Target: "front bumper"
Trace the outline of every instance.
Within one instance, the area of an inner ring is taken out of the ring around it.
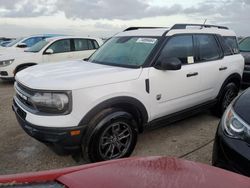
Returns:
[[[14,67],[11,66],[13,65],[8,65],[10,66],[0,67],[0,78],[3,79],[9,80],[10,79],[14,79],[14,72],[13,74]]]
[[[81,151],[81,146],[82,136],[84,133],[84,126],[71,127],[67,128],[45,127],[34,125],[25,120],[26,116],[26,112],[24,111],[19,107],[18,106],[14,100],[13,103],[12,108],[16,115],[17,120],[25,132],[30,136],[47,145],[53,149],[57,154],[69,154],[76,153]]]
[[[250,176],[250,145],[247,143],[241,140],[231,138],[225,135],[221,127],[222,127],[221,122],[220,124],[217,131],[214,143],[213,151],[212,164],[215,166],[228,170],[241,174],[248,176]]]

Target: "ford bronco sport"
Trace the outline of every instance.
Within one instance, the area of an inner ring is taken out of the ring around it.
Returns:
[[[211,108],[216,115],[221,115],[228,105],[237,95],[240,87],[244,66],[244,59],[239,53],[236,36],[234,32],[223,26],[188,24],[178,24],[170,28],[129,28],[110,39],[86,61],[70,61],[61,63],[40,65],[28,68],[17,74],[15,86],[16,93],[13,106],[17,119],[24,130],[31,136],[55,149],[59,153],[81,151],[84,157],[92,162],[120,158],[129,156],[134,149],[137,139],[137,135],[147,128],[162,123],[167,124],[186,117],[206,108]],[[226,39],[234,40],[236,46],[228,45]]]

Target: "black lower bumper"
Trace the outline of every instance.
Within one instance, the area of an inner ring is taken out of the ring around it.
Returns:
[[[71,154],[82,151],[81,150],[81,146],[82,136],[84,133],[84,127],[80,126],[67,128],[53,128],[37,126],[30,123],[25,120],[26,114],[22,109],[17,106],[15,102],[14,102],[12,107],[16,115],[16,117],[19,123],[25,132],[32,137],[52,148],[56,153],[61,155],[66,154]]]
[[[235,139],[233,139],[225,135],[221,127],[221,125],[219,125],[219,127],[217,131],[215,140],[214,144],[212,162],[213,165],[224,169],[248,176],[250,176],[250,148],[249,144],[241,140]]]

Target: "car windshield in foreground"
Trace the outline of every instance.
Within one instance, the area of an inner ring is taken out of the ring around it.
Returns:
[[[18,43],[19,42],[25,38],[19,38],[15,40],[14,40],[7,45],[5,46],[7,47],[11,47]]]
[[[125,36],[127,37],[116,37],[112,38],[109,40],[98,50],[90,57],[88,61],[95,63],[115,66],[128,67],[141,67],[145,62],[147,58],[150,54],[156,45],[158,41],[158,39],[157,38],[147,37],[129,37]]]
[[[31,52],[36,53],[40,51],[42,49],[50,42],[46,40],[43,40],[41,41],[29,48],[30,49],[25,50],[25,52]]]
[[[244,39],[240,42],[239,47],[241,52],[250,52],[250,37]]]

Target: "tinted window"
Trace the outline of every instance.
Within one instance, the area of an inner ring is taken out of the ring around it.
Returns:
[[[94,40],[92,40],[94,44],[96,50],[97,49],[99,48],[99,44]]]
[[[250,52],[250,38],[246,38],[242,40],[239,45],[240,51],[245,52]]]
[[[24,43],[28,46],[26,47],[30,47],[42,40],[43,40],[43,37],[34,37],[27,39],[22,42]]]
[[[192,63],[194,62],[194,58],[193,41],[193,37],[190,35],[184,35],[180,36],[177,36],[173,37],[168,41],[166,45],[163,49],[158,60],[161,61],[165,59],[175,57],[179,59],[183,64]]]
[[[52,49],[54,53],[58,53],[69,52],[71,51],[70,44],[70,40],[68,39],[64,39],[66,40],[60,40],[53,43],[49,48],[50,49]]]
[[[216,60],[220,58],[221,56],[221,51],[218,45],[214,36],[212,35],[196,35],[197,45],[198,49],[198,60],[201,61],[207,61]]]
[[[78,51],[89,50],[88,44],[88,40],[86,39],[74,39],[75,47],[75,51]]]
[[[229,47],[232,51],[234,54],[238,54],[239,52],[238,43],[236,37],[232,37],[228,36],[230,37],[226,36],[228,37],[224,37],[225,42],[228,47],[229,45]]]
[[[93,42],[90,40],[88,40],[88,44],[89,50],[94,50],[95,48]]]

